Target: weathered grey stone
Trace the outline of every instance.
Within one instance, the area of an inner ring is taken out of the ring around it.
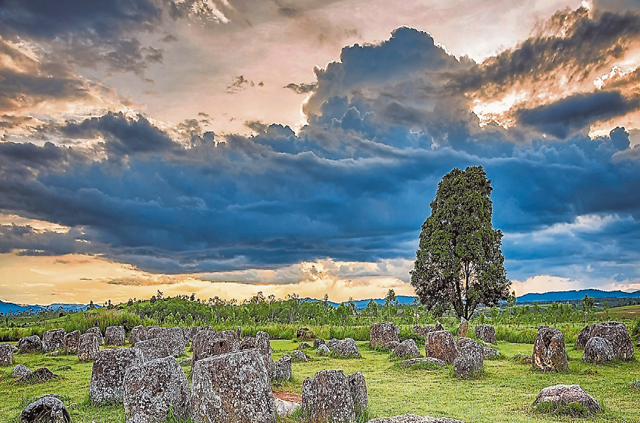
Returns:
[[[296,402],[288,401],[282,399],[276,398],[275,401],[276,412],[280,418],[288,417],[301,407],[301,404]]]
[[[532,360],[533,366],[543,371],[568,371],[568,364],[563,334],[557,329],[544,326],[540,326],[533,347]]]
[[[400,342],[392,341],[387,344],[387,348],[392,351],[396,349],[400,344]]]
[[[389,417],[371,419],[368,423],[462,423],[461,421],[449,418],[436,418],[428,416],[421,416],[410,414],[406,414],[404,415]]]
[[[489,325],[477,325],[475,328],[475,338],[481,340],[486,343],[493,344],[497,343],[496,335],[494,326]]]
[[[322,345],[326,344],[325,340],[321,338],[316,338],[313,344],[314,348],[319,348],[321,344]]]
[[[126,423],[164,423],[167,419],[170,408],[176,418],[187,419],[190,414],[191,391],[185,375],[175,357],[169,356],[146,362],[137,366],[131,365],[126,371],[123,382],[124,388],[123,399]]]
[[[530,355],[525,354],[521,353],[517,353],[514,357],[513,360],[518,363],[521,364],[532,364],[532,356]]]
[[[458,348],[458,350],[468,343],[472,343],[476,342],[471,339],[466,337],[460,337],[456,340],[456,344]]]
[[[70,353],[77,353],[78,346],[81,337],[81,333],[78,329],[69,333],[65,334],[63,341],[63,348],[65,352]]]
[[[429,363],[439,367],[443,367],[447,364],[445,361],[432,357],[427,357],[425,358],[415,358],[407,360],[402,361],[398,363],[399,366],[408,368],[416,364],[425,363]]]
[[[53,329],[43,333],[42,342],[42,348],[45,353],[54,351],[63,348],[63,343],[64,337],[66,333],[65,329]]]
[[[427,334],[436,330],[434,326],[432,325],[428,325],[424,327],[418,326],[417,325],[413,327],[413,333],[415,333],[426,337]]]
[[[6,343],[0,345],[0,366],[8,366],[12,365],[14,361],[13,352],[13,346],[10,344]]]
[[[319,346],[317,351],[318,355],[320,355],[325,356],[330,354],[330,351],[326,344],[323,344]]]
[[[546,402],[551,403],[554,409],[558,408],[560,406],[566,407],[568,405],[572,403],[577,403],[586,408],[591,413],[597,412],[600,408],[600,404],[579,385],[554,385],[556,386],[545,387],[540,393],[533,404],[534,406]]]
[[[40,338],[36,335],[32,335],[19,339],[17,346],[20,354],[28,353],[39,352],[43,350],[43,346]]]
[[[83,334],[80,338],[77,349],[77,353],[79,361],[91,361],[95,359],[95,357],[99,351],[99,339],[95,333],[92,332]]]
[[[303,342],[299,344],[298,349],[302,350],[305,349],[311,348],[312,347],[308,344],[309,343]]]
[[[274,377],[274,369],[275,365],[272,356],[272,351],[270,343],[270,339],[269,334],[263,331],[257,331],[255,339],[255,347],[258,351],[262,357],[268,372],[270,380]]]
[[[438,321],[436,321],[435,330],[436,331],[441,331],[445,330],[442,324]]]
[[[497,349],[493,348],[485,347],[483,345],[484,357],[486,359],[494,359],[499,357],[500,353]]]
[[[576,343],[576,349],[584,349],[589,339],[597,336],[605,339],[611,343],[616,357],[622,360],[632,360],[634,357],[634,346],[628,331],[624,323],[615,321],[611,322],[598,323],[586,326],[578,335]]]
[[[384,322],[380,323],[377,323],[371,326],[370,331],[370,347],[376,347],[389,348],[388,345],[391,342],[399,342],[398,335],[399,329],[396,325],[391,322]]]
[[[22,383],[27,382],[34,383],[43,382],[54,379],[58,378],[58,376],[45,367],[41,367],[32,372],[30,372],[22,376],[16,383]]]
[[[16,377],[19,378],[32,373],[30,369],[25,366],[21,364],[17,364],[13,369],[12,373],[12,377]]]
[[[292,376],[292,358],[289,354],[284,354],[282,358],[274,363],[274,375],[272,380],[283,381],[290,380]]]
[[[202,359],[232,352],[236,352],[240,350],[240,344],[234,331],[226,331],[218,332],[209,329],[205,329],[198,332],[194,339],[192,346],[193,352],[193,364]],[[255,340],[253,342],[255,346]]]
[[[270,384],[267,370],[263,360],[258,351],[253,348],[241,351],[218,355],[200,360],[194,363],[192,374],[192,418],[194,423],[226,422],[249,423],[274,423],[276,419],[276,412],[274,399]]]
[[[583,353],[583,361],[598,364],[605,364],[613,361],[616,357],[612,344],[607,339],[595,336],[588,340]]]
[[[93,363],[89,394],[90,401],[94,404],[100,404],[123,403],[123,382],[126,371],[129,367],[136,366],[140,366],[143,362],[142,354],[138,349],[132,348],[122,348],[99,351],[94,360]]]
[[[368,399],[366,382],[364,377],[361,372],[358,372],[347,376],[347,379],[349,386],[354,405],[354,409],[356,416],[360,416],[364,414],[368,409]]]
[[[129,335],[129,342],[131,346],[135,346],[135,344],[139,341],[143,341],[147,340],[147,330],[144,326],[140,325],[133,327]]]
[[[341,342],[335,338],[333,338],[326,343],[326,344],[329,349],[332,350]]]
[[[468,378],[474,373],[481,371],[483,367],[484,351],[484,347],[478,343],[471,340],[463,344],[458,355],[455,359],[453,363],[456,376],[462,378]]]
[[[156,328],[152,327],[147,330],[147,339],[159,338],[164,339],[171,353],[174,357],[178,357],[186,353],[186,344],[181,327],[161,328]]]
[[[307,378],[303,381],[302,394],[302,408],[304,413],[314,422],[350,423],[354,421],[355,417],[355,409],[351,392],[347,378],[342,370],[337,369],[335,370],[323,370],[316,373],[314,378]]]
[[[118,346],[124,346],[125,342],[125,338],[126,332],[124,326],[108,326],[105,331],[105,345]]]
[[[360,357],[360,354],[356,345],[355,341],[351,338],[346,338],[338,343],[332,352],[337,356],[344,357],[350,357],[354,358],[356,357]]]
[[[413,339],[407,339],[401,343],[393,350],[395,355],[398,357],[407,358],[413,358],[420,357],[420,351]]]
[[[287,354],[291,357],[291,361],[296,362],[306,362],[309,360],[308,359],[305,353],[299,350],[293,350]]]
[[[466,337],[468,331],[469,323],[464,317],[460,317],[460,325],[457,332],[457,336],[460,337]]]
[[[69,413],[61,400],[55,396],[47,395],[31,403],[22,410],[20,417],[20,423],[70,423],[71,419]]]
[[[453,364],[454,360],[459,355],[453,335],[448,331],[443,330],[428,333],[425,337],[425,357],[434,357],[443,360],[449,364]]]
[[[85,333],[92,333],[96,335],[98,342],[99,346],[104,345],[104,339],[103,334],[100,328],[98,327],[93,327],[91,328],[86,330]]]
[[[140,351],[144,362],[167,357],[172,355],[166,342],[165,338],[153,338],[143,341],[138,341],[134,348]]]

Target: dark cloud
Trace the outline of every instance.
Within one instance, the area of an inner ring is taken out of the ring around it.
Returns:
[[[312,91],[316,88],[316,84],[314,83],[302,83],[298,84],[294,83],[290,83],[284,87],[282,88],[286,88],[291,90],[298,94],[304,94],[308,93]]]
[[[534,127],[545,133],[564,139],[574,131],[588,129],[590,125],[596,122],[610,119],[614,117],[625,115],[640,108],[640,98],[627,99],[618,91],[598,91],[593,93],[579,94],[564,98],[554,103],[530,109],[519,110],[516,114],[518,123]]]

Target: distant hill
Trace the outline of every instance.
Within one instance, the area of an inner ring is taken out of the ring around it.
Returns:
[[[595,289],[583,289],[585,290],[562,291],[558,291],[543,293],[532,293],[526,294],[517,298],[518,303],[532,302],[536,301],[541,302],[571,301],[580,300],[586,295],[595,299],[602,298],[640,298],[640,291],[630,292],[618,291],[606,291]]]
[[[34,313],[47,309],[53,310],[57,310],[61,308],[65,311],[82,311],[87,309],[88,305],[76,304],[60,304],[58,303],[45,306],[37,305],[24,305],[1,301],[0,302],[0,313],[7,314],[18,314],[26,311]]]

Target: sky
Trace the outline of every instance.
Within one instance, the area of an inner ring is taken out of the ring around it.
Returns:
[[[8,0],[0,2],[0,300],[34,304],[105,302],[149,297],[156,293],[244,299],[260,291],[283,298],[292,293],[319,298],[327,293],[332,301],[381,297],[391,288],[399,295],[413,295],[409,280],[421,229],[441,178],[452,169],[482,164],[493,184],[493,226],[503,231],[504,263],[516,294],[586,288],[640,290],[640,2],[633,0],[557,1],[545,0],[420,0],[92,0]]]

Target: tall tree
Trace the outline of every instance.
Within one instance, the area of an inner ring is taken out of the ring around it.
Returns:
[[[438,187],[435,200],[430,204],[431,213],[422,226],[419,245],[413,270],[411,274],[411,283],[422,302],[428,309],[443,312],[452,306],[458,317],[470,318],[480,303],[490,307],[498,304],[500,300],[507,300],[511,283],[507,278],[501,246],[502,231],[492,228],[491,182],[481,166],[474,166],[461,170],[456,168],[444,176]]]

